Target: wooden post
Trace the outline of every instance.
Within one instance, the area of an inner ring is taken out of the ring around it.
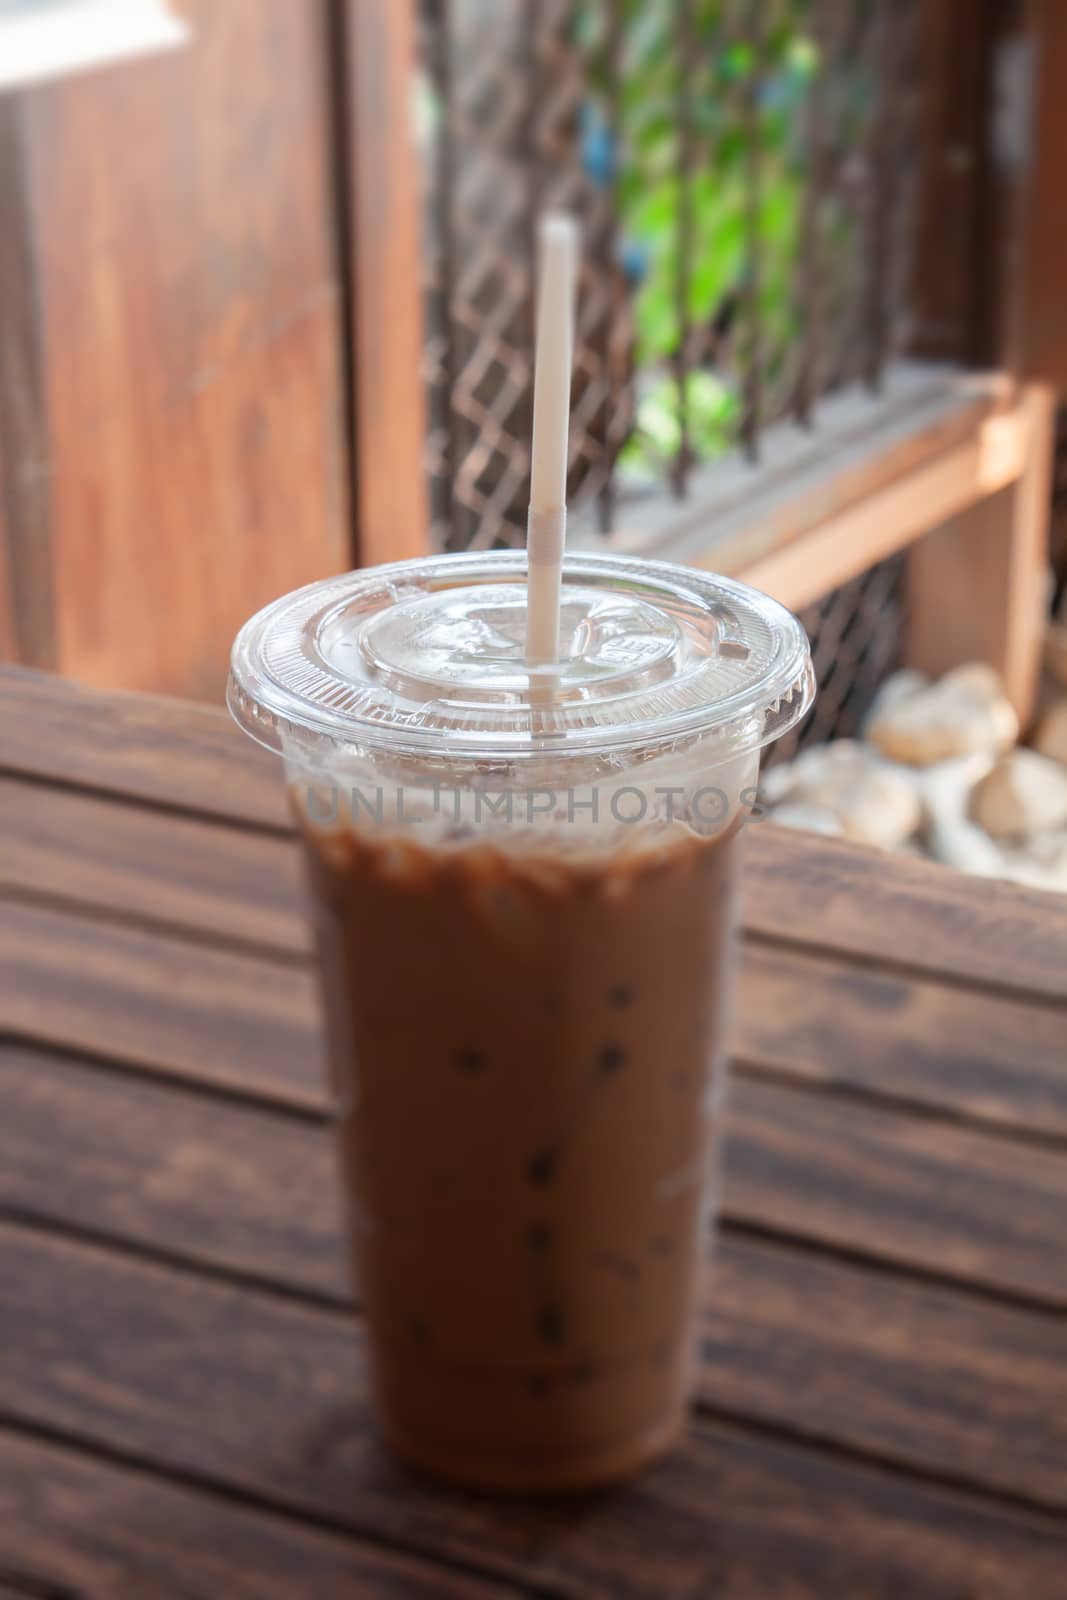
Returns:
[[[31,213],[34,196],[30,193],[22,98],[0,95],[0,658],[50,670],[57,665],[46,406],[40,295],[36,288]]]
[[[429,548],[429,522],[423,457],[425,396],[421,370],[423,343],[419,264],[419,180],[412,113],[415,25],[414,0],[342,0],[344,71],[341,93],[345,178],[343,202],[348,218],[346,271],[349,299],[350,385],[353,464],[354,557],[361,566],[421,554]]]
[[[1019,116],[1023,164],[1019,177],[1022,192],[1020,238],[1016,252],[1008,356],[1010,366],[1025,376],[1056,384],[1061,393],[1067,389],[1067,315],[1063,289],[1067,276],[1067,224],[1063,204],[1064,169],[1067,162],[1067,9],[1062,0],[1028,0],[1025,16],[1028,30],[1014,48],[1020,52],[1016,72],[1021,81]]]
[[[1027,424],[1023,471],[1015,482],[987,497],[921,539],[910,550],[908,560],[908,634],[906,655],[909,665],[935,675],[968,660],[987,661],[1001,673],[1024,728],[1031,718],[1035,703],[1047,603],[1047,564],[1055,410],[1055,394],[1047,385],[1029,385],[1022,398]]]
[[[984,137],[974,153],[983,177],[971,243],[971,265],[987,291],[966,345],[971,356],[999,366],[1018,383],[1026,433],[1022,471],[1017,480],[958,515],[918,542],[909,553],[909,663],[934,674],[970,658],[989,661],[1001,672],[1024,727],[1034,710],[1047,608],[1047,572],[1056,393],[1067,387],[1067,329],[1062,290],[1067,263],[1067,236],[1059,197],[1067,139],[1067,104],[1062,87],[1067,64],[1067,10],[1059,0],[1027,0],[1019,18],[1007,24],[982,0],[973,34],[981,39],[987,62],[970,73]],[[931,0],[930,13],[959,13],[961,0]],[[950,38],[962,46],[967,30],[956,27]],[[948,51],[944,71],[960,76]],[[928,92],[937,92],[936,74]]]
[[[997,262],[988,245],[993,226],[988,115],[992,28],[989,0],[922,0],[918,21],[920,111],[914,238],[908,293],[910,332],[908,352],[923,358],[981,364],[989,361],[988,304]]]
[[[330,109],[326,101],[327,0],[180,0],[191,31],[189,47],[0,97],[0,643],[26,665],[49,667],[92,684],[221,698],[232,636],[249,614],[279,594],[350,565],[341,322]]]

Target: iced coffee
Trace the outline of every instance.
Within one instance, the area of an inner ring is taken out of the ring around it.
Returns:
[[[305,590],[252,622],[235,649],[231,703],[244,726],[282,750],[313,886],[340,1157],[358,1296],[366,1319],[379,1412],[387,1439],[409,1460],[458,1481],[494,1488],[550,1491],[625,1478],[671,1445],[683,1428],[725,1090],[721,1050],[730,998],[737,857],[741,825],[754,800],[760,748],[802,714],[812,694],[806,641],[791,617],[752,590],[649,563],[583,557],[567,565],[560,666],[537,677],[522,664],[520,558],[510,554],[403,564]]]

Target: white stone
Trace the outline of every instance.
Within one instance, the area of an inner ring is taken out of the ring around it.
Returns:
[[[921,802],[915,786],[895,768],[879,764],[860,774],[839,793],[833,807],[846,837],[884,849],[893,849],[913,835],[921,820]]]
[[[853,740],[841,739],[806,749],[793,763],[793,783],[789,798],[834,808],[841,796],[875,768],[882,765],[881,758],[870,746]]]
[[[814,832],[825,836],[840,837],[843,833],[841,822],[834,812],[827,808],[789,801],[769,813],[769,819],[779,825]]]
[[[759,784],[760,798],[765,805],[773,807],[779,805],[789,797],[796,785],[795,763],[782,761],[761,774]]]
[[[929,686],[929,679],[922,673],[912,669],[900,669],[885,679],[874,697],[868,710],[864,723],[865,733],[873,721],[920,690]]]
[[[975,788],[971,803],[972,817],[994,838],[1023,837],[1067,825],[1067,770],[1045,756],[1019,747],[1007,754]]]
[[[800,754],[771,789],[764,785],[764,798],[772,805],[778,800],[774,815],[780,818],[783,811],[802,819],[813,814],[820,822],[819,831],[829,831],[825,818],[832,816],[837,820],[833,831],[879,848],[892,849],[913,834],[921,818],[920,800],[910,771],[884,762],[873,748],[857,741],[843,739],[810,748]],[[811,826],[801,819],[792,825]],[[775,777],[776,768],[767,777]]]
[[[1022,848],[1005,852],[1007,875],[1017,882],[1048,891],[1067,893],[1067,829],[1060,829],[1036,835]]]
[[[998,877],[1006,875],[1004,856],[990,837],[979,827],[964,818],[936,822],[927,830],[926,841],[928,853],[933,860],[961,871],[985,877]]]
[[[1067,867],[1067,829],[1060,828],[1034,835],[1023,848],[1023,854],[1038,866],[1057,869]]]
[[[920,797],[926,826],[950,823],[969,819],[970,796],[977,783],[991,770],[996,758],[990,752],[980,752],[972,755],[949,759],[926,767],[910,769]]]
[[[1067,697],[1052,704],[1043,714],[1039,722],[1033,742],[1035,750],[1045,756],[1067,766]]]
[[[879,758],[868,747],[851,740],[843,739],[809,747],[788,763],[779,763],[762,776],[760,784],[761,797],[768,806],[775,807],[788,800],[805,803],[814,796],[819,804],[832,799],[854,776]]]
[[[950,758],[983,751],[999,753],[1010,748],[1018,735],[1018,721],[997,674],[990,667],[974,662],[953,670],[935,684],[901,685],[872,716],[867,727],[867,737],[886,756],[895,761],[919,767]]]

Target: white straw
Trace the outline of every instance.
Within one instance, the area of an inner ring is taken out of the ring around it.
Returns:
[[[534,393],[531,490],[527,536],[528,570],[526,660],[530,666],[558,661],[561,575],[566,519],[566,486],[578,233],[574,220],[561,214],[544,217],[539,228],[540,279]]]

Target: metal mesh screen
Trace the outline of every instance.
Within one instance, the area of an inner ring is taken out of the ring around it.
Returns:
[[[533,243],[537,216],[544,207],[564,206],[582,219],[585,239],[574,384],[570,494],[576,503],[598,495],[605,524],[619,495],[685,492],[691,465],[740,447],[757,458],[764,426],[788,413],[810,423],[821,394],[850,380],[876,385],[898,339],[908,258],[910,174],[916,115],[915,0],[543,0],[425,0],[421,15],[421,92],[425,185],[427,373],[431,421],[428,456],[436,540],[450,549],[520,541],[528,495],[529,392],[533,337]]]
[[[758,460],[764,428],[787,414],[810,426],[826,391],[857,380],[875,387],[900,340],[910,235],[910,185],[917,113],[915,0],[473,0],[423,0],[420,25],[429,476],[434,540],[450,550],[522,542],[528,487],[536,220],[545,207],[564,206],[581,218],[584,237],[573,403],[569,495],[575,507],[595,501],[607,527],[621,500],[687,494],[692,467],[739,449]],[[844,731],[863,690],[845,690],[846,678],[861,682],[894,654],[898,623],[889,576],[880,569],[825,601],[812,621],[817,652],[838,664],[826,672],[817,732]]]
[[[801,615],[811,641],[818,691],[815,703],[805,722],[767,751],[767,766],[791,758],[801,746],[835,737],[854,737],[883,679],[901,664],[901,647],[905,614],[904,555],[894,556],[838,589]]]

